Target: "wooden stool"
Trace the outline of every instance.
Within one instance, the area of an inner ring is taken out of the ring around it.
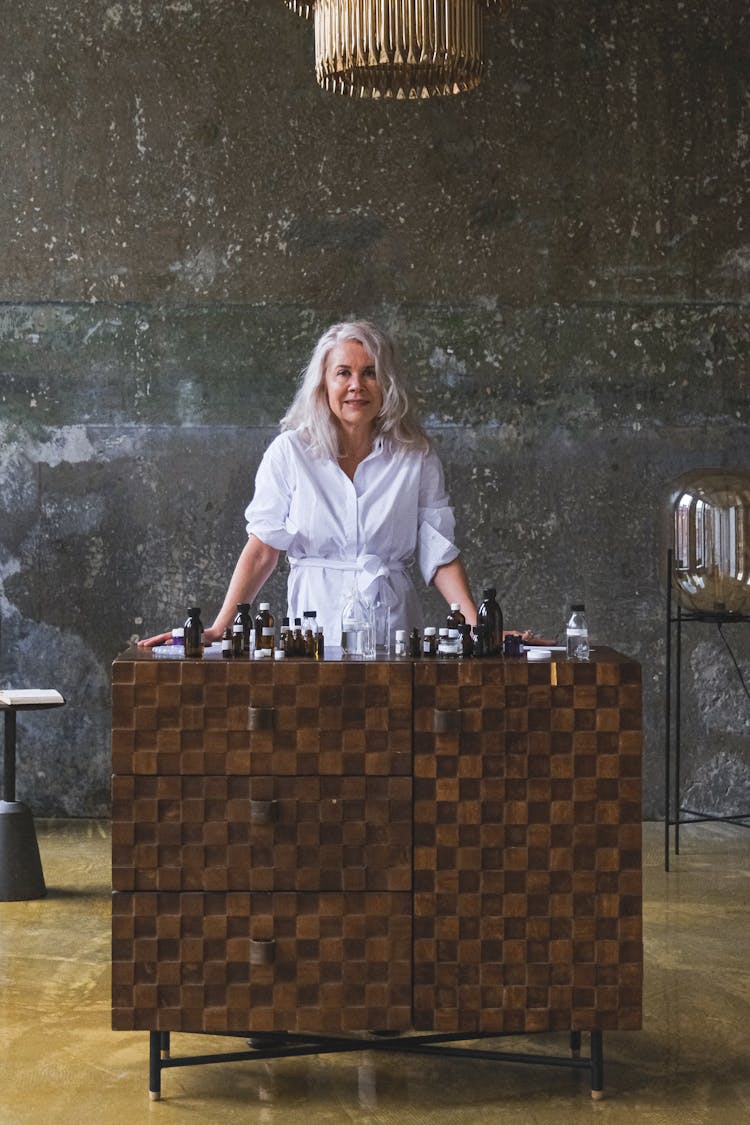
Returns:
[[[0,803],[0,901],[17,901],[44,897],[46,889],[32,814],[28,806],[15,800],[16,734],[16,715],[18,711],[46,709],[63,705],[65,701],[61,696],[59,701],[46,702],[32,701],[16,703],[0,702],[0,708],[4,713],[4,744],[3,799]]]

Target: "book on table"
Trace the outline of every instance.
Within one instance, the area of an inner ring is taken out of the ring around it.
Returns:
[[[56,704],[63,704],[65,700],[61,693],[54,689],[41,689],[37,688],[23,689],[8,688],[0,690],[0,703],[9,706]]]

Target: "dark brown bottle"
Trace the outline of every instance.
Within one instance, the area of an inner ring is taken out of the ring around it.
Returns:
[[[185,658],[202,658],[204,651],[204,628],[200,617],[201,611],[197,606],[189,609],[188,617],[185,623],[184,630]]]
[[[446,619],[446,624],[449,629],[460,629],[466,622],[465,616],[461,611],[459,603],[451,603],[449,612]]]
[[[485,625],[484,646],[485,650],[483,656],[501,656],[503,651],[503,618],[501,609],[496,600],[496,588],[488,587],[483,590],[483,599],[477,612],[477,625]]]

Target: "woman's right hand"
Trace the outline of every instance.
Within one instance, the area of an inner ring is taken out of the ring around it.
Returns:
[[[147,638],[142,639],[137,642],[137,647],[150,648],[171,642],[172,638],[172,630]]]
[[[171,642],[173,634],[171,630],[151,637],[142,639],[137,642],[137,647],[148,648],[152,648],[158,645],[167,644]],[[222,639],[223,631],[215,626],[210,626],[204,629],[204,641],[207,645]]]

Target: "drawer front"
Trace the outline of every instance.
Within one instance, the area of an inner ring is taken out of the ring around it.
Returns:
[[[113,769],[116,774],[175,775],[355,775],[408,776],[411,772],[411,666],[392,663],[286,661],[282,662],[182,661],[117,661],[113,667]]]
[[[641,1023],[642,954],[641,883],[640,679],[636,664],[534,665],[510,662],[485,668],[480,663],[415,669],[414,879],[414,1025],[418,1030],[512,1032],[576,1029],[638,1028]]]
[[[397,1031],[409,1028],[411,1020],[411,895],[374,893],[259,893],[255,894],[116,892],[113,897],[113,1026],[114,1030],[347,1032],[378,1028]]]
[[[179,890],[404,891],[411,890],[412,786],[410,777],[160,777],[135,775],[113,778],[112,839],[114,890]]]

